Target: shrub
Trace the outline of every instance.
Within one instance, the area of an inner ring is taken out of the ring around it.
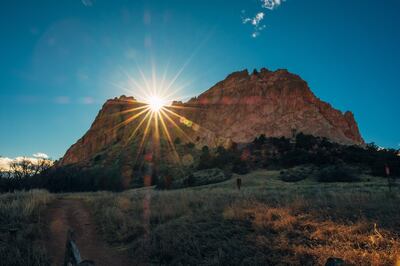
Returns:
[[[330,166],[322,168],[317,175],[317,180],[320,182],[354,182],[359,181],[359,178],[357,177],[355,169],[345,165],[332,165],[334,166]]]
[[[0,194],[0,265],[50,265],[49,259],[43,246],[39,242],[40,237],[44,234],[40,218],[45,207],[53,198],[47,191],[41,190],[32,190],[27,192],[19,192]]]
[[[289,172],[284,172],[284,173],[280,175],[280,179],[285,182],[297,182],[305,179],[307,177],[303,174],[299,173],[294,173],[287,171]]]
[[[217,168],[212,168],[214,169],[208,169],[197,171],[191,174],[186,178],[183,181],[183,186],[198,186],[216,183],[225,181],[225,180],[229,179],[229,175],[228,177],[222,170]]]
[[[241,175],[246,174],[250,172],[249,166],[247,162],[238,158],[238,160],[237,158],[233,164],[232,171],[232,172]]]
[[[297,182],[306,179],[311,173],[311,169],[302,167],[300,168],[299,167],[295,168],[289,169],[285,171],[281,171],[280,174],[279,178],[283,181],[286,182]]]

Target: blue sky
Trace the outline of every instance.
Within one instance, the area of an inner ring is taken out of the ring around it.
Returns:
[[[13,0],[0,2],[0,155],[12,158],[42,152],[57,160],[69,147],[86,132],[105,100],[126,93],[119,85],[127,80],[125,73],[137,77],[137,65],[146,73],[150,73],[152,64],[161,72],[168,68],[168,78],[184,68],[176,83],[187,85],[179,93],[180,98],[194,96],[207,89],[233,71],[265,67],[270,69],[285,68],[306,80],[316,95],[342,111],[353,110],[363,136],[368,143],[373,141],[382,146],[400,148],[399,97],[400,42],[399,25],[400,1],[392,0],[381,1],[365,0],[340,1],[334,0],[286,0],[273,9],[263,8],[261,0],[236,1],[216,0],[190,1],[186,0],[122,1],[96,0],[24,1]],[[254,17],[261,12],[263,16],[252,24]]]

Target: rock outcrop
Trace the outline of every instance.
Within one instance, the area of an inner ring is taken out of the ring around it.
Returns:
[[[178,115],[170,113],[171,121],[165,120],[171,130],[172,139],[181,134],[179,130],[173,130],[172,121],[181,127],[186,136],[199,147],[206,145],[213,147],[220,145],[228,146],[231,142],[240,143],[248,143],[261,134],[273,137],[291,137],[295,131],[328,138],[332,141],[344,144],[355,144],[359,145],[364,143],[353,115],[350,111],[343,113],[317,98],[311,91],[306,83],[300,77],[285,70],[270,71],[264,68],[259,72],[255,71],[250,75],[247,70],[233,73],[205,92],[185,103],[175,102],[168,109]],[[85,162],[91,160],[96,160],[96,156],[100,156],[121,153],[131,154],[127,147],[126,143],[138,141],[141,137],[144,126],[137,133],[135,130],[147,113],[140,113],[144,104],[138,102],[132,97],[121,96],[106,102],[89,130],[78,142],[71,147],[60,161],[58,165],[65,165]]]
[[[363,140],[359,132],[357,124],[352,113],[348,111],[344,113],[333,108],[328,104],[318,99],[311,91],[306,82],[296,75],[290,73],[286,70],[278,70],[273,72],[264,68],[259,72],[254,71],[250,76],[247,71],[235,72],[202,94],[182,106],[191,107],[183,110],[183,115],[194,122],[211,131],[218,136],[230,139],[235,142],[242,143],[249,142],[261,134],[273,137],[291,137],[294,131],[324,137],[342,144],[362,144]]]

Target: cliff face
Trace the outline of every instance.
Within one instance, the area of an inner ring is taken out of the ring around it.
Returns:
[[[210,146],[227,145],[231,142],[242,143],[250,142],[261,134],[277,137],[283,136],[291,137],[294,131],[317,136],[325,137],[335,142],[346,144],[364,144],[352,113],[348,111],[343,113],[317,98],[308,87],[307,83],[298,76],[283,70],[271,71],[262,69],[250,75],[247,70],[234,73],[205,92],[185,103],[174,103],[169,109],[182,117],[171,115],[171,119],[183,129],[188,137],[199,147],[206,145]],[[117,150],[125,149],[123,144],[134,140],[130,138],[144,114],[139,114],[139,110],[131,111],[143,105],[137,102],[131,97],[121,96],[105,103],[88,132],[75,144],[69,149],[59,164],[64,165],[84,162],[92,159],[95,155],[111,149]],[[172,138],[180,134],[172,132]],[[134,116],[139,119],[129,120]]]
[[[78,163],[84,163],[97,156],[116,148],[123,149],[126,143],[130,138],[132,133],[136,127],[139,119],[132,119],[132,114],[136,116],[139,112],[132,111],[136,108],[140,108],[144,104],[139,103],[132,97],[120,96],[122,97],[107,100],[98,114],[90,128],[86,134],[68,149],[65,155],[58,164],[60,166]],[[142,117],[141,115],[137,117]]]
[[[351,112],[342,113],[316,97],[308,87],[307,83],[298,76],[290,73],[285,70],[269,71],[264,68],[260,71],[249,75],[247,71],[237,72],[230,75],[223,81],[218,83],[207,91],[183,105],[193,107],[183,112],[185,116],[216,134],[237,142],[250,142],[257,136],[261,134],[278,137],[282,136],[291,137],[293,130],[316,136],[321,136],[342,144],[362,144],[363,140],[359,132],[358,127]]]

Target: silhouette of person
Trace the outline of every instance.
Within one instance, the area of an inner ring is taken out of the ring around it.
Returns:
[[[240,190],[242,182],[241,178],[237,178],[237,180],[236,181],[238,190]]]
[[[388,165],[389,164],[385,164],[385,173],[388,178],[390,175],[390,169]]]

